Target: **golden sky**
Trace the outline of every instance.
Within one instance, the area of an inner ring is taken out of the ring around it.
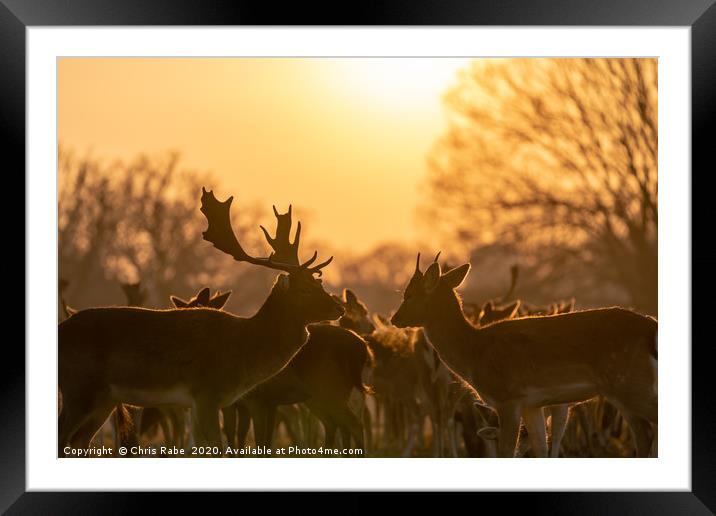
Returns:
[[[359,252],[391,239],[410,243],[422,237],[415,225],[419,188],[427,172],[426,155],[446,125],[440,96],[450,85],[458,69],[466,65],[467,59],[380,58],[314,58],[198,58],[65,58],[58,65],[58,135],[60,143],[80,153],[91,151],[95,157],[131,159],[140,153],[159,154],[171,150],[180,150],[183,166],[211,172],[218,181],[212,186],[221,200],[233,194],[243,202],[261,201],[269,214],[271,203],[283,210],[293,202],[298,218],[306,221],[306,237],[329,241],[348,250]]]

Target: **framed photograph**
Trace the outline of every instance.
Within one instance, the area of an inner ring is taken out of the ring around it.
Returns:
[[[383,12],[360,11],[352,21],[329,13],[276,13],[211,6],[136,7],[110,2],[55,4],[6,0],[0,5],[4,73],[2,101],[10,152],[26,172],[26,348],[9,359],[2,445],[5,468],[2,508],[17,514],[86,508],[120,513],[140,491],[536,491],[552,512],[710,513],[716,505],[707,480],[714,471],[707,384],[700,390],[709,361],[692,337],[710,303],[691,301],[691,276],[712,282],[708,260],[692,259],[692,235],[709,214],[692,211],[692,169],[705,167],[707,129],[713,125],[716,9],[709,0],[653,7],[647,2],[554,5],[553,1],[495,6],[456,2],[439,9],[398,5]]]

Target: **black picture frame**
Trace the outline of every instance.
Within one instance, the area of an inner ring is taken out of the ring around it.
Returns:
[[[357,2],[350,5],[335,2],[331,8],[321,4],[184,0],[0,0],[0,124],[6,164],[14,164],[14,170],[25,169],[25,29],[30,26],[147,25],[515,25],[635,26],[682,26],[691,28],[692,112],[692,276],[699,279],[692,293],[713,291],[716,258],[705,239],[699,242],[693,236],[709,234],[709,204],[696,202],[698,196],[710,194],[702,183],[713,169],[711,135],[716,123],[716,0],[470,0]],[[711,385],[710,339],[697,339],[704,332],[712,306],[705,296],[703,301],[692,298],[692,463],[692,492],[593,493],[548,493],[510,494],[511,513],[515,503],[535,511],[553,514],[710,514],[716,510],[716,440],[711,436],[716,411]],[[25,351],[12,339],[7,339],[0,382],[0,510],[15,514],[44,514],[69,513],[116,514],[134,511],[159,495],[138,493],[25,493]],[[370,510],[374,503],[367,494],[353,494],[341,512],[357,513]],[[162,503],[175,502],[188,509],[186,497],[175,494],[163,497]],[[481,505],[490,501],[483,497],[505,496],[480,493]],[[275,503],[302,503],[296,500],[282,502],[280,496]]]

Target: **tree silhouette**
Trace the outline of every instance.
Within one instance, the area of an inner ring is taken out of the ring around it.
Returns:
[[[653,59],[493,59],[476,61],[460,74],[457,84],[445,95],[450,127],[430,154],[428,220],[449,238],[458,240],[468,249],[497,242],[515,247],[543,278],[570,275],[577,289],[608,285],[624,290],[635,308],[657,314],[657,61]]]
[[[69,305],[79,308],[93,305],[114,304],[125,302],[118,283],[141,281],[149,295],[148,306],[167,306],[170,294],[186,294],[206,285],[218,288],[228,284],[242,283],[243,288],[232,297],[235,305],[254,305],[253,295],[272,279],[266,274],[252,274],[248,280],[242,277],[248,269],[238,266],[228,257],[216,252],[201,236],[207,225],[199,210],[201,187],[213,185],[211,178],[204,174],[178,169],[178,155],[172,154],[161,157],[140,156],[126,164],[120,161],[107,163],[92,157],[77,158],[72,152],[60,147],[59,152],[58,252],[60,277],[68,280],[67,297]],[[257,226],[258,212],[255,206],[242,206],[242,219],[235,222],[235,229],[251,249],[263,245]]]

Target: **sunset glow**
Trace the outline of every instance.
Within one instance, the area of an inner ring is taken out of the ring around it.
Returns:
[[[59,65],[59,142],[80,154],[88,152],[99,158],[130,160],[140,153],[159,154],[178,149],[182,166],[213,173],[218,191],[265,205],[268,216],[271,203],[283,206],[294,203],[301,219],[310,220],[309,235],[359,253],[387,240],[411,242],[421,237],[415,223],[419,187],[427,172],[426,155],[444,127],[441,97],[467,59],[117,59],[62,59]]]

